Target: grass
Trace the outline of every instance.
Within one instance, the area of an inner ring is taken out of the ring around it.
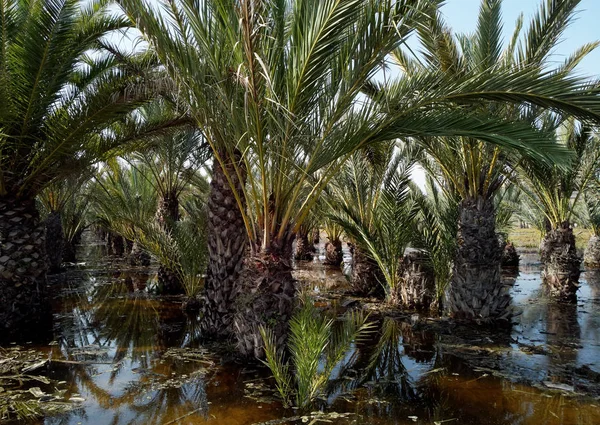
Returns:
[[[529,229],[512,228],[509,234],[508,238],[517,248],[538,249],[541,239],[541,235],[539,231],[533,228]],[[588,229],[578,227],[573,230],[575,232],[577,249],[584,250],[591,236],[591,231]]]

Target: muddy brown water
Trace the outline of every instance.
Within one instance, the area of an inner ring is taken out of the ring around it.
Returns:
[[[334,374],[326,395],[314,408],[347,416],[322,418],[282,407],[276,399],[273,382],[268,379],[268,371],[258,363],[237,361],[227,354],[232,348],[203,345],[196,319],[182,315],[179,300],[152,296],[153,276],[148,270],[128,270],[123,264],[102,256],[102,246],[86,245],[82,263],[53,283],[54,333],[48,345],[34,347],[51,361],[35,372],[53,380],[41,389],[49,393],[59,390],[76,407],[68,413],[45,417],[31,423],[52,425],[199,424],[208,423],[230,425],[317,423],[356,424],[467,424],[530,425],[600,424],[600,273],[583,273],[576,306],[557,305],[545,299],[541,291],[540,268],[535,256],[526,255],[518,277],[506,276],[514,281],[511,292],[515,309],[520,312],[510,330],[480,331],[412,317],[380,319],[370,341],[354,345]],[[298,265],[297,277],[312,291],[318,304],[334,314],[346,303],[343,297],[329,295],[343,292],[345,280],[342,274],[324,267],[317,261]],[[294,420],[277,422],[286,417]]]

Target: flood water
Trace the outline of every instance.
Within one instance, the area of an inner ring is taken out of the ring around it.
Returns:
[[[43,392],[58,393],[76,407],[68,413],[47,416],[33,423],[52,425],[197,424],[208,423],[230,425],[317,423],[354,424],[491,424],[506,425],[551,424],[600,424],[600,274],[583,273],[577,305],[568,306],[551,303],[542,295],[539,265],[535,256],[524,256],[520,273],[514,280],[512,292],[516,315],[512,329],[492,332],[456,327],[448,323],[408,317],[378,319],[378,329],[368,341],[354,345],[329,386],[328,396],[315,407],[331,416],[319,417],[280,406],[267,370],[261,364],[236,361],[229,347],[203,346],[196,319],[182,315],[180,299],[161,299],[150,294],[154,277],[148,271],[130,270],[121,262],[100,256],[103,247],[87,244],[81,262],[53,284],[54,336],[47,346],[36,347],[49,362],[34,373],[51,379],[50,384],[39,384]],[[317,305],[336,315],[348,304],[342,294],[346,283],[341,272],[330,270],[316,262],[300,266],[297,276],[314,294]]]

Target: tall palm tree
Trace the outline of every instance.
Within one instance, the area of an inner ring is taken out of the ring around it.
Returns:
[[[415,27],[422,25],[424,15],[436,2],[417,0],[299,0],[294,2],[255,0],[177,0],[161,6],[159,11],[139,0],[123,0],[121,4],[165,65],[170,76],[179,83],[179,90],[215,156],[212,193],[209,202],[209,267],[206,283],[204,317],[208,327],[217,332],[230,329],[235,294],[239,289],[248,295],[237,303],[243,313],[236,324],[237,333],[247,335],[247,347],[259,341],[257,320],[289,320],[294,289],[287,263],[293,232],[305,219],[326,185],[354,151],[368,144],[400,137],[461,135],[518,146],[530,143],[529,149],[548,147],[528,124],[504,121],[488,111],[471,111],[455,107],[481,98],[517,102],[541,98],[523,93],[525,86],[544,98],[544,106],[555,107],[570,102],[572,110],[581,111],[576,102],[579,94],[592,104],[595,99],[579,80],[562,82],[556,75],[546,75],[545,79],[527,69],[515,77],[514,70],[473,79],[440,82],[440,73],[426,73],[368,98],[360,95],[368,81],[380,68],[385,57],[403,42]],[[252,257],[246,261],[248,274],[237,280],[246,246]],[[273,310],[273,314],[256,313],[256,308]],[[542,156],[557,152],[548,148]]]
[[[131,114],[151,97],[150,82],[157,75],[148,68],[153,61],[152,56],[123,53],[106,41],[105,35],[131,27],[127,20],[110,13],[109,1],[85,2],[78,0],[26,1],[6,0],[0,8],[0,94],[2,101],[0,108],[0,232],[1,236],[0,259],[2,270],[0,277],[0,317],[2,336],[9,337],[29,325],[36,325],[44,304],[46,264],[44,244],[44,231],[35,202],[36,195],[48,185],[82,169],[110,154],[114,148],[132,139],[136,115]],[[129,115],[128,131],[116,137],[110,128]]]
[[[584,263],[586,267],[595,268],[600,268],[600,182],[596,177],[590,185],[588,190],[585,194],[586,219],[586,223],[593,233],[584,252]]]
[[[581,259],[577,252],[575,237],[571,224],[585,193],[589,191],[591,182],[600,164],[600,138],[589,129],[571,120],[556,122],[556,117],[547,117],[548,125],[555,129],[557,142],[569,147],[574,153],[567,169],[531,161],[522,161],[517,179],[523,193],[526,207],[536,212],[542,219],[544,226],[541,230],[544,236],[540,245],[541,260],[544,264],[543,279],[552,295],[565,300],[575,300],[580,272]]]
[[[484,112],[509,120],[514,124],[532,127],[532,115],[549,109],[559,114],[576,116],[588,120],[598,120],[597,85],[573,76],[571,71],[584,56],[596,47],[597,43],[585,45],[554,70],[549,69],[550,54],[564,30],[571,21],[578,1],[543,2],[524,35],[520,35],[524,20],[519,19],[514,33],[506,47],[502,48],[501,0],[482,0],[476,31],[471,35],[454,35],[437,12],[418,33],[423,49],[422,58],[414,58],[403,50],[396,51],[394,57],[402,72],[399,78],[385,88],[391,94],[386,101],[397,109],[410,107],[416,104],[411,97],[397,95],[403,87],[428,82],[426,92],[419,92],[418,97],[438,96],[459,99],[462,104],[470,97],[470,105],[466,108],[457,103],[449,114]],[[525,159],[544,162],[565,164],[568,151],[555,144],[550,131],[539,130],[546,135],[535,143],[514,137],[507,127],[497,130],[506,137],[494,140],[478,137],[474,126],[468,134],[455,133],[444,137],[417,137],[412,140],[421,145],[426,153],[425,168],[442,174],[433,174],[441,187],[446,187],[459,201],[457,244],[448,306],[452,315],[468,319],[485,320],[508,319],[510,298],[501,280],[500,265],[502,253],[495,227],[494,198],[516,166]],[[551,160],[538,156],[544,151],[556,153]],[[377,94],[377,85],[371,89]]]

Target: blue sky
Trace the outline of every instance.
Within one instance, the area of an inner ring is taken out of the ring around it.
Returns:
[[[566,57],[580,46],[586,43],[595,41],[600,39],[600,0],[581,0],[576,18],[564,34],[562,41],[557,47],[554,58],[557,62],[562,62]],[[477,22],[480,0],[447,0],[442,10],[446,20],[455,33],[468,33],[474,31]],[[538,9],[542,0],[503,0],[502,7],[505,40],[509,38],[515,26],[516,21],[520,13],[524,13],[524,28],[527,28],[530,19]],[[577,70],[585,75],[598,77],[600,73],[600,47],[586,57]]]

